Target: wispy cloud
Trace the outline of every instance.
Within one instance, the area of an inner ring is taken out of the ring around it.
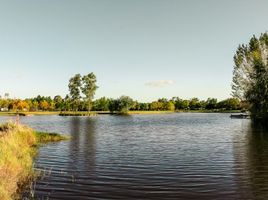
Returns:
[[[157,87],[161,87],[175,84],[175,81],[171,80],[155,80],[157,81],[153,81],[145,83],[146,86]]]

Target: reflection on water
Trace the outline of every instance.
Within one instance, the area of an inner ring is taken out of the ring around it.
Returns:
[[[71,135],[71,140],[47,145],[40,148],[40,152],[36,159],[36,168],[45,170],[51,174],[37,181],[35,194],[37,199],[169,199],[268,199],[268,130],[251,126],[250,120],[230,119],[228,114],[172,114],[170,115],[139,115],[127,117],[118,116],[76,117],[41,116],[22,118],[23,123],[28,124],[34,128],[45,131],[57,132]],[[0,121],[5,121],[7,117],[1,117]]]

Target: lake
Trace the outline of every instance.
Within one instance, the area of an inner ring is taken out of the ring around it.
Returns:
[[[218,199],[268,199],[268,131],[252,128],[250,120],[246,119],[230,119],[229,114],[179,113],[177,114],[116,116],[102,115],[94,117],[76,117],[42,116],[21,117],[21,122],[29,125],[38,130],[61,133],[72,136],[71,140],[42,146],[35,160],[35,169],[44,170],[46,175],[34,184],[35,192],[35,198],[40,199],[129,199]],[[0,117],[0,122],[6,121],[12,117]]]

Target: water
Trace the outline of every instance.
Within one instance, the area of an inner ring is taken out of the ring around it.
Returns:
[[[244,119],[230,119],[228,114],[182,114],[156,115],[113,116],[83,117],[36,116],[30,117],[22,117],[21,121],[36,129],[51,132],[56,132],[72,136],[72,140],[41,146],[35,165],[37,169],[46,170],[48,175],[37,181],[35,188],[35,195],[36,199],[148,199],[247,199],[268,199],[268,132],[251,127],[250,120]],[[1,117],[0,121],[5,121],[11,117]]]

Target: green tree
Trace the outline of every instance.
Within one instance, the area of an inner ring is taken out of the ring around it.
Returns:
[[[172,111],[176,110],[175,109],[175,106],[173,102],[172,101],[168,101],[170,102],[165,103],[165,110]]]
[[[205,108],[209,110],[212,109],[216,109],[217,105],[217,99],[215,98],[208,98],[205,104]]]
[[[149,110],[149,103],[139,103],[140,110],[147,111],[145,110]]]
[[[63,106],[63,100],[61,96],[60,95],[56,95],[53,100],[55,107],[56,110],[62,110]]]
[[[107,97],[103,97],[99,99],[98,99],[93,102],[93,110],[100,111],[108,111],[109,109],[110,99],[106,98]]]
[[[92,106],[92,101],[94,97],[96,91],[98,87],[96,84],[96,75],[95,77],[94,73],[90,73],[87,75],[83,76],[82,81],[82,91],[85,96],[85,100],[87,101],[88,109],[88,111],[90,111]]]
[[[127,96],[121,96],[118,100],[118,108],[119,112],[123,114],[127,114],[130,109],[134,104],[134,103],[133,99]]]
[[[70,78],[68,88],[69,86],[69,90],[71,98],[71,99],[73,110],[77,111],[78,109],[79,102],[81,98],[80,92],[81,82],[81,76],[80,74],[76,74],[74,77]]]
[[[72,110],[71,109],[71,99],[69,95],[66,95],[63,101],[63,110],[68,111]]]
[[[238,98],[241,100],[246,100],[250,105],[250,109],[253,119],[268,119],[268,52],[268,33],[263,33],[258,39],[255,35],[250,39],[249,44],[245,45],[239,45],[239,46],[234,57],[234,61],[233,82],[232,86],[233,92],[233,96]]]
[[[196,110],[201,108],[201,106],[200,102],[198,98],[192,98],[191,100],[190,98],[189,106],[191,110]]]
[[[117,99],[111,99],[108,107],[110,112],[113,113],[116,111],[119,111],[119,100]]]

